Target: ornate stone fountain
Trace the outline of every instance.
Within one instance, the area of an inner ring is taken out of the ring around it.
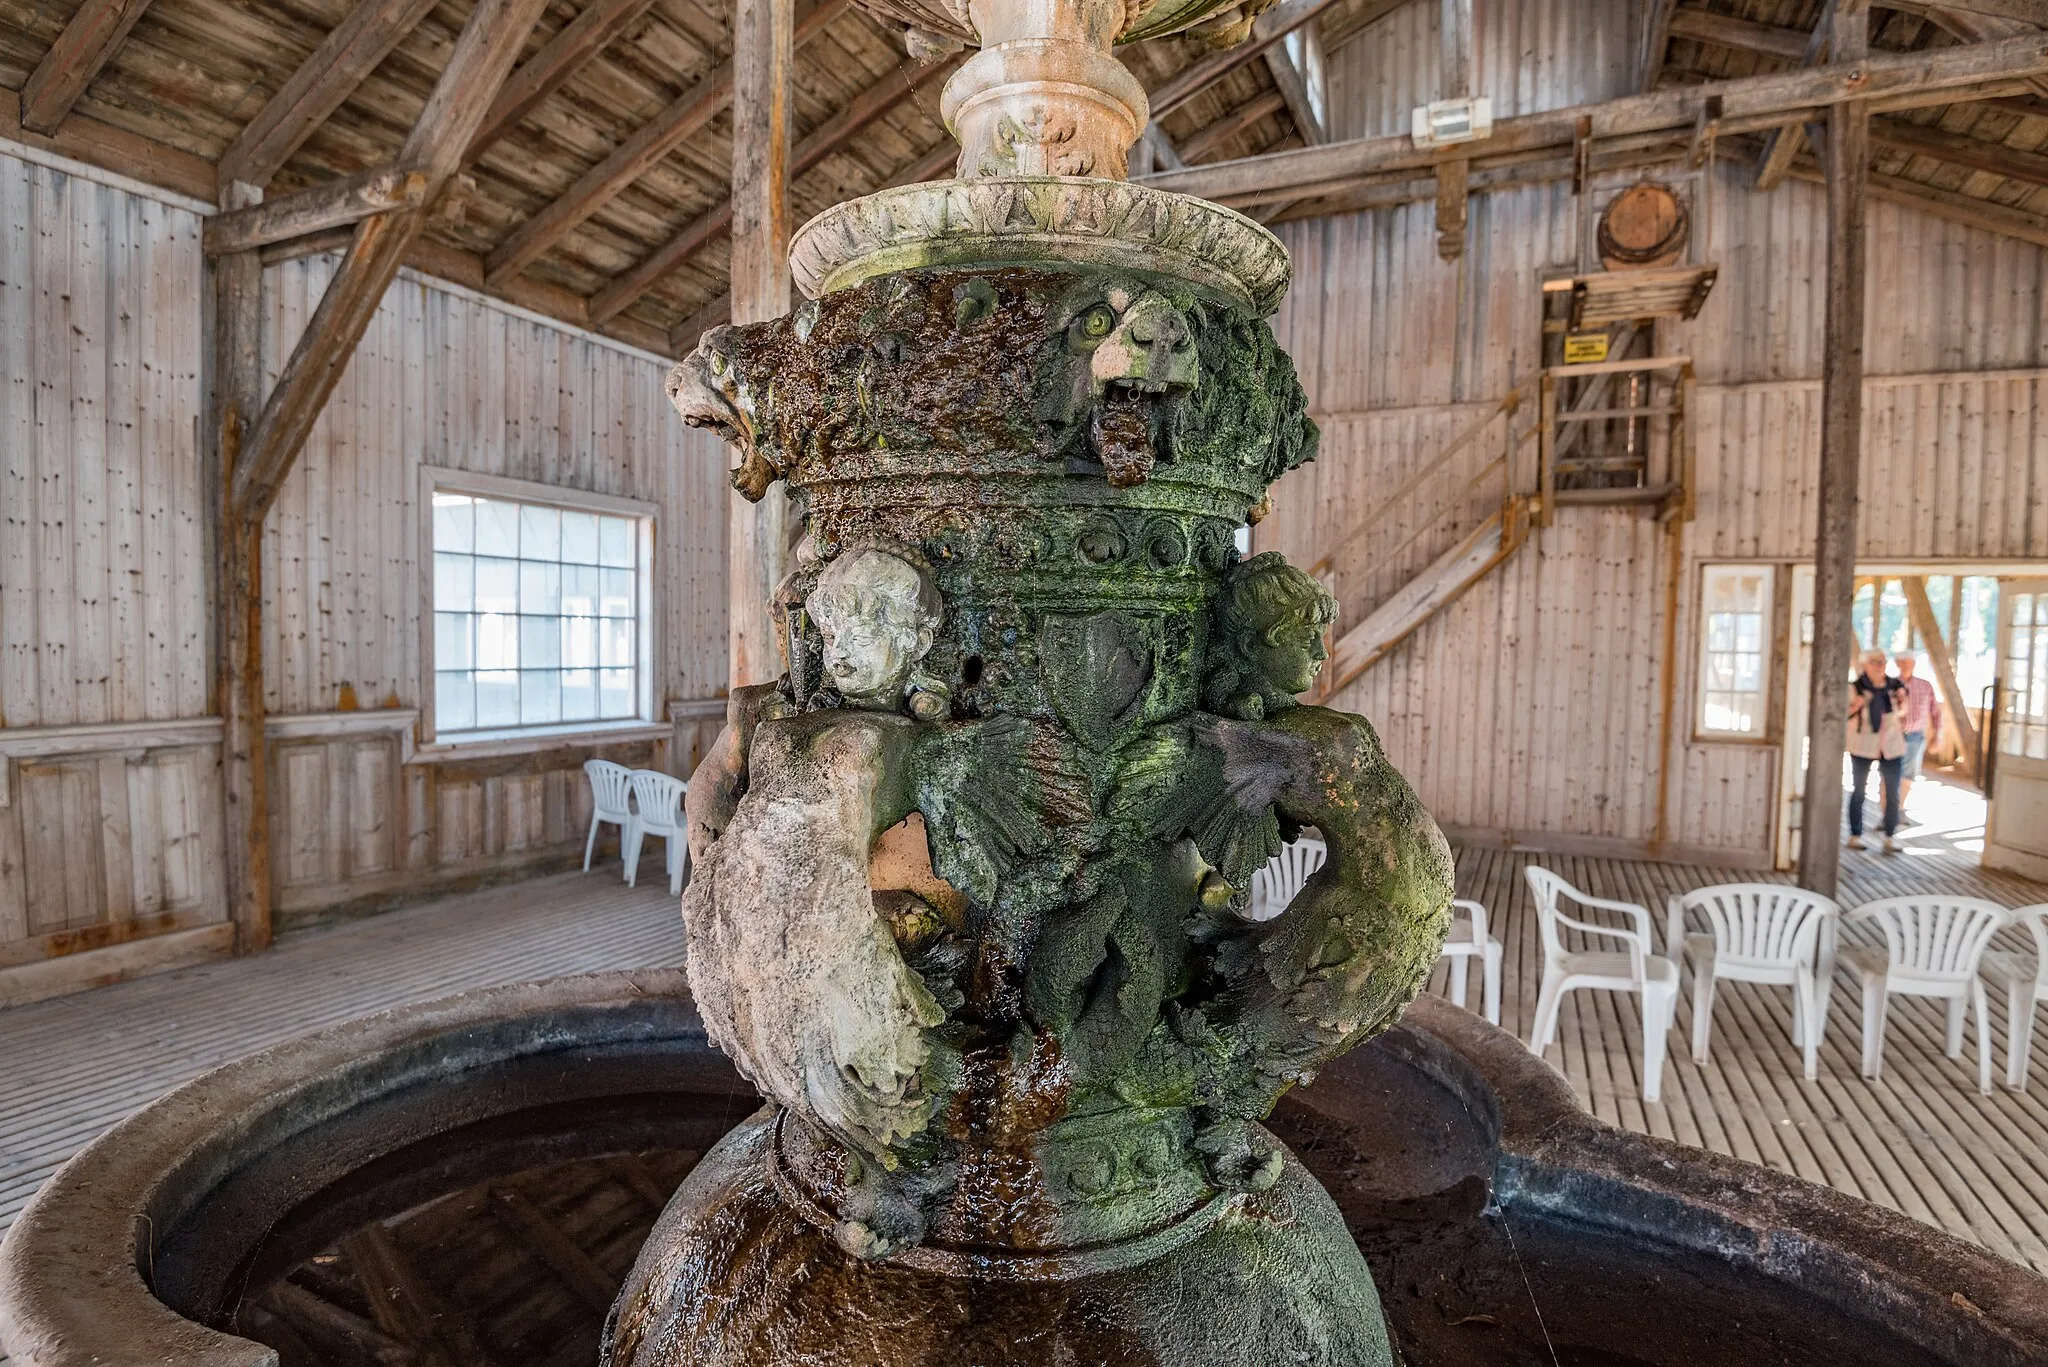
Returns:
[[[739,449],[738,492],[798,501],[807,541],[779,598],[789,668],[779,683],[736,691],[727,728],[689,790],[694,881],[684,900],[692,991],[714,1040],[771,1103],[709,1154],[668,1207],[613,1312],[610,1364],[881,1363],[982,1360],[1032,1341],[1051,1362],[1383,1364],[1392,1358],[1371,1276],[1333,1201],[1261,1123],[1285,1091],[1393,1022],[1426,980],[1447,928],[1452,869],[1445,843],[1360,717],[1295,703],[1316,677],[1335,603],[1276,554],[1240,559],[1236,530],[1261,516],[1270,483],[1316,450],[1299,383],[1266,322],[1289,280],[1284,248],[1235,212],[1122,182],[1126,152],[1148,120],[1143,90],[1110,54],[1110,43],[1214,20],[1215,2],[874,0],[875,10],[983,48],[947,84],[942,109],[963,143],[959,179],[886,191],[821,214],[796,236],[791,260],[808,301],[784,319],[712,332],[669,381],[679,411]],[[1247,919],[1251,875],[1307,826],[1329,843],[1330,861],[1276,919]]]
[[[742,494],[799,499],[808,535],[781,601],[790,670],[778,684],[736,691],[726,732],[691,786],[690,966],[478,991],[308,1034],[203,1076],[129,1117],[53,1175],[0,1243],[0,1348],[26,1367],[325,1367],[339,1363],[888,1364],[1391,1364],[1390,1325],[1409,1365],[2020,1367],[2048,1360],[2048,1297],[2032,1272],[1837,1191],[1595,1122],[1513,1038],[1433,998],[1399,1022],[1443,936],[1450,868],[1443,842],[1360,718],[1293,703],[1316,673],[1330,600],[1276,556],[1238,557],[1233,536],[1316,442],[1291,368],[1264,322],[1288,283],[1280,244],[1236,213],[1115,180],[1146,110],[1108,43],[1196,25],[1227,38],[1250,20],[1209,0],[1129,5],[863,0],[918,28],[914,44],[985,43],[948,85],[945,110],[964,140],[963,179],[876,194],[815,219],[793,248],[808,302],[786,319],[714,333],[671,381],[683,415],[733,439]],[[647,1239],[601,1334],[571,1311],[524,1338],[532,1250],[462,1258],[411,1230],[431,1224],[490,1234],[494,1182],[543,1183],[653,1155],[688,1175]],[[1307,826],[1329,842],[1331,860],[1277,919],[1245,918],[1250,873]],[[354,1251],[414,1260],[403,1306]],[[383,1310],[418,1332],[401,1344],[362,1317]]]

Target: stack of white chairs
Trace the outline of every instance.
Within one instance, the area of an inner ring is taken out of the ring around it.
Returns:
[[[635,770],[610,761],[591,759],[583,765],[591,787],[593,811],[582,869],[589,871],[601,824],[619,825],[625,880],[629,886],[637,886],[637,866],[645,837],[652,836],[665,839],[666,866],[672,895],[680,895],[683,875],[688,866],[687,822],[682,808],[687,782],[655,770]]]
[[[665,840],[666,867],[671,895],[679,895],[688,854],[683,803],[687,785],[683,780],[653,770],[635,770],[632,774],[632,788],[636,806],[635,821],[623,848],[628,886],[635,886],[642,842],[648,835]]]
[[[2011,924],[2023,926],[2031,933],[2035,952],[2031,963],[2022,955],[2006,951],[1987,951],[1983,965],[1986,976],[2007,988],[2008,1021],[2006,1086],[2023,1093],[2027,1086],[2031,1046],[2037,1006],[2048,999],[2048,902],[2018,908],[2010,913]]]
[[[1450,994],[1453,1004],[1463,1008],[1467,1001],[1469,960],[1475,957],[1481,959],[1484,1014],[1489,1023],[1499,1024],[1503,948],[1499,940],[1488,935],[1486,908],[1465,898],[1453,900],[1454,921],[1441,955],[1451,960]],[[1304,836],[1283,847],[1280,853],[1252,875],[1247,915],[1256,922],[1277,917],[1299,892],[1309,877],[1328,860],[1327,844],[1320,838]]]
[[[620,764],[599,759],[590,759],[583,766],[591,787],[593,809],[582,870],[589,871],[601,824],[613,824],[621,827],[621,849],[625,848],[635,826],[631,789],[632,770]]]
[[[1857,972],[1861,985],[1863,1013],[1862,1076],[1875,1081],[1881,1074],[1889,1001],[1894,994],[1939,998],[1947,1003],[1946,1057],[1961,1057],[1965,1009],[1975,1009],[1978,1036],[1979,1092],[1992,1092],[1992,1061],[1985,985],[1979,974],[1991,938],[2010,921],[2010,913],[1995,903],[1974,899],[1934,894],[1882,899],[1861,905],[1844,919],[1847,924],[1873,924],[1884,933],[1885,946],[1851,945],[1842,955]]]
[[[1309,877],[1328,860],[1327,842],[1317,837],[1302,836],[1282,847],[1281,851],[1252,875],[1247,914],[1252,921],[1266,921],[1278,916],[1299,892]]]
[[[1544,970],[1530,1046],[1539,1056],[1554,1039],[1563,994],[1578,988],[1634,993],[1641,997],[1644,1039],[1642,1097],[1645,1102],[1659,1101],[1668,1032],[1675,1019],[1679,976],[1676,964],[1652,953],[1652,921],[1648,909],[1638,904],[1595,897],[1582,892],[1551,871],[1531,864],[1523,870],[1534,895],[1544,955]],[[1589,909],[1620,913],[1631,920],[1628,929],[1570,917],[1558,906],[1562,898]],[[1613,951],[1568,949],[1563,938],[1566,928],[1584,935],[1619,940],[1625,948]]]
[[[1670,899],[1667,910],[1666,950],[1675,960],[1682,951],[1691,960],[1694,976],[1692,1057],[1701,1067],[1707,1063],[1716,984],[1723,979],[1793,988],[1792,1042],[1804,1052],[1804,1075],[1809,1081],[1817,1079],[1819,1047],[1824,1033],[1836,957],[1839,907],[1833,900],[1795,887],[1776,884],[1749,883],[1708,886]],[[1706,934],[1686,934],[1687,913],[1698,914],[1709,926]]]
[[[1442,957],[1450,960],[1449,978],[1450,998],[1453,1005],[1466,1007],[1470,960],[1480,958],[1482,970],[1483,1016],[1489,1023],[1499,1025],[1503,944],[1488,933],[1488,915],[1484,906],[1469,899],[1454,899],[1452,903],[1454,918],[1451,930],[1442,951]]]

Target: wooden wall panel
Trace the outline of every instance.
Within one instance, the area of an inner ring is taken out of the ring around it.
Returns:
[[[207,678],[204,506],[197,449],[202,263],[197,215],[0,153],[0,726],[50,726],[199,716],[205,711]]]
[[[663,659],[657,698],[715,697],[725,686],[724,553],[727,456],[721,443],[681,425],[664,396],[665,362],[603,340],[584,336],[407,274],[391,290],[286,483],[266,530],[267,706],[294,715],[329,710],[346,683],[364,707],[420,705],[417,470],[426,463],[656,503]],[[334,260],[320,257],[274,267],[266,276],[266,365],[273,374],[315,309]]]

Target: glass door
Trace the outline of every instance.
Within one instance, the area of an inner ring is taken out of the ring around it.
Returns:
[[[2048,881],[2048,577],[2000,580],[2000,595],[1996,727],[1984,864]]]

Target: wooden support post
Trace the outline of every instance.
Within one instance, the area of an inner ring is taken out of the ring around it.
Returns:
[[[794,20],[792,0],[736,0],[734,36],[731,299],[733,321],[743,324],[778,317],[790,307],[788,188],[790,155],[791,75]],[[732,498],[728,536],[729,682],[734,687],[773,680],[783,669],[770,615],[770,599],[782,579],[787,556],[786,497],[774,489],[758,504]]]
[[[261,261],[256,251],[242,251],[215,259],[213,392],[210,410],[215,567],[215,705],[223,719],[222,772],[226,843],[225,892],[240,952],[265,948],[271,940],[271,894],[266,761],[264,743],[260,576],[262,518],[245,518],[231,494],[249,432],[261,410]],[[239,180],[226,185],[220,200],[226,212],[245,211],[261,201],[261,191]]]
[[[1853,100],[1834,105],[1827,114],[1829,240],[1816,555],[1814,644],[1808,726],[1809,746],[1803,793],[1799,883],[1806,888],[1833,897],[1838,885],[1843,795],[1840,773],[1846,745],[1847,696],[1846,667],[1856,648],[1851,620],[1854,599],[1861,441],[1865,310],[1865,208],[1869,155],[1868,102]],[[1867,7],[1859,0],[1839,0],[1833,9],[1831,40],[1836,62],[1859,63],[1867,54]]]
[[[1928,599],[1925,577],[1911,576],[1902,579],[1911,619],[1923,640],[1940,691],[1957,734],[1964,766],[1973,778],[1979,777],[1980,758],[1979,737],[1954,673],[1952,652]]]
[[[1461,98],[1474,94],[1474,0],[1440,0],[1440,53],[1439,98]],[[1439,258],[1447,262],[1457,261],[1464,255],[1469,195],[1470,159],[1461,158],[1436,164],[1435,223]]]

